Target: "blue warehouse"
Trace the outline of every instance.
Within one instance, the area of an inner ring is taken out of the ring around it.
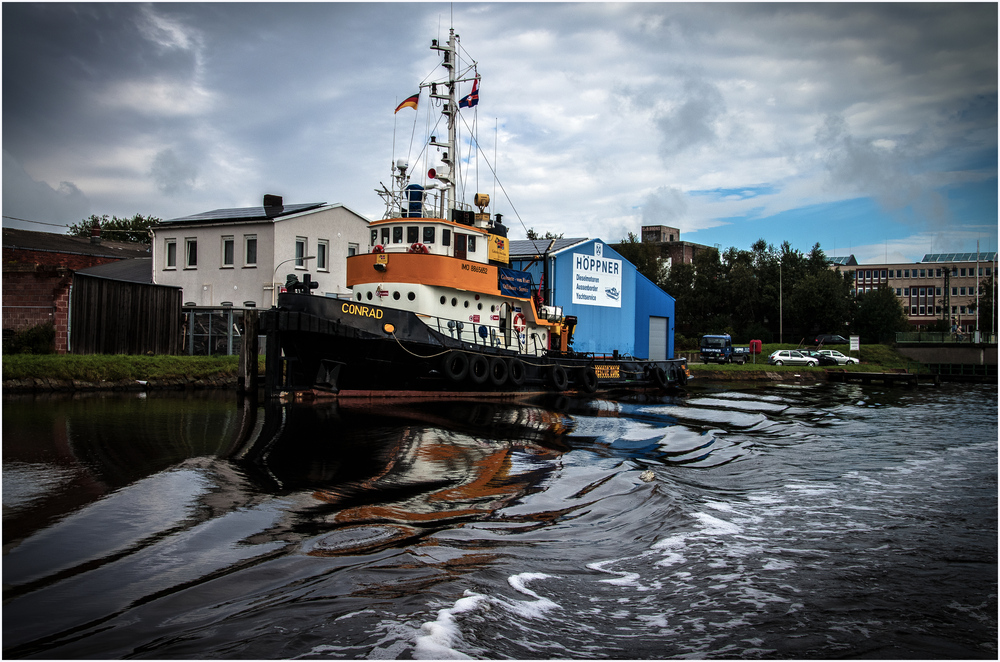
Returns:
[[[573,350],[608,355],[614,351],[640,358],[662,360],[674,357],[675,300],[638,271],[636,267],[600,239],[564,239],[510,240],[510,260],[512,268],[529,272],[536,286],[542,289],[546,303],[563,308],[564,314],[578,317],[578,323],[574,337]]]

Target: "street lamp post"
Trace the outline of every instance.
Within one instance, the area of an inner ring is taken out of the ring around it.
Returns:
[[[306,256],[304,257],[295,257],[287,259],[277,264],[272,275],[272,307],[277,305],[276,304],[279,283],[275,282],[276,275],[279,268],[284,264],[294,261],[299,261],[306,262],[304,261],[315,259],[316,256]]]

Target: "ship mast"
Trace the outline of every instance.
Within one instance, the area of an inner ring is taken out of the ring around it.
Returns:
[[[432,137],[430,145],[445,149],[441,159],[445,167],[436,172],[435,178],[445,183],[444,214],[456,207],[456,187],[454,163],[455,146],[457,141],[456,132],[456,120],[458,109],[456,102],[456,75],[458,44],[459,38],[451,27],[447,44],[442,46],[436,39],[432,41],[431,49],[443,52],[443,65],[448,71],[447,93],[442,95],[435,84],[431,84],[431,98],[443,101],[442,114],[448,118],[448,140],[443,143]]]

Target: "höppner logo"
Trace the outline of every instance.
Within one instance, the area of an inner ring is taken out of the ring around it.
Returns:
[[[599,258],[578,254],[574,254],[575,260],[575,268],[579,270],[598,273],[613,274],[619,274],[620,262],[621,261],[603,258]]]

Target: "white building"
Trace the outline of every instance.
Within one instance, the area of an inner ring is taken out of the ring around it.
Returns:
[[[153,283],[182,287],[184,304],[201,306],[271,307],[288,274],[296,274],[301,282],[305,273],[319,286],[312,292],[318,296],[349,297],[352,291],[346,286],[346,257],[360,251],[368,242],[368,219],[340,204],[313,203],[285,205],[279,196],[265,195],[262,207],[222,209],[164,221],[152,227]]]

